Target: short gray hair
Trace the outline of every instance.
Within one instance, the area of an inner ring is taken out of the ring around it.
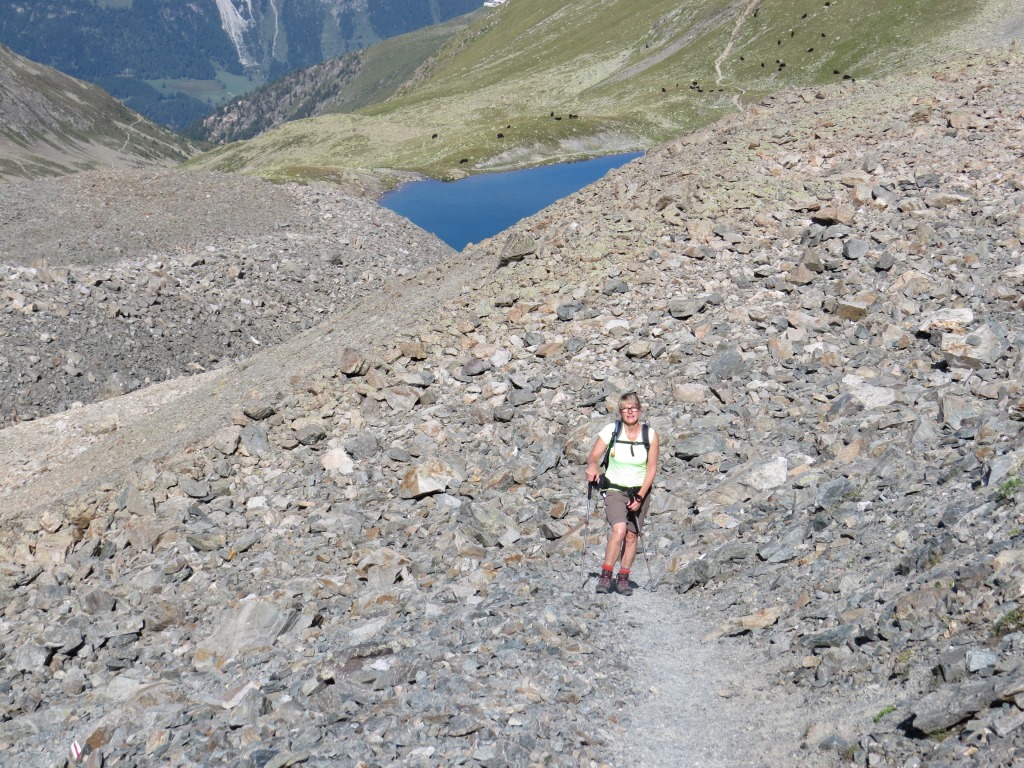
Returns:
[[[642,407],[638,394],[634,391],[630,391],[621,395],[619,399],[619,408],[628,403],[636,406],[637,407]]]

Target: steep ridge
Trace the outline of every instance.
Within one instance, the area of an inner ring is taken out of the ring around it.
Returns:
[[[491,241],[344,305],[335,319],[239,365],[126,396],[142,417],[93,432],[89,449],[66,462],[61,442],[117,401],[52,415],[32,425],[55,441],[4,500],[1,743],[20,765],[53,765],[72,740],[110,762],[186,765],[594,765],[761,765],[1009,765],[1024,746],[1021,503],[1024,192],[1024,60],[1015,48],[943,63],[903,78],[785,92],[661,147]],[[580,463],[622,389],[637,388],[666,446],[645,562],[633,577],[654,594],[594,596],[587,576],[603,535],[595,519],[587,529]],[[702,753],[699,735],[674,736],[674,727],[711,727],[686,713],[713,712],[716,742]],[[5,446],[29,424],[2,432],[0,467],[25,461]],[[701,632],[665,640],[682,621],[702,622]]]
[[[281,123],[313,116],[329,110],[332,103],[342,99],[349,85],[362,69],[362,52],[353,52],[289,74],[235,99],[198,120],[186,129],[186,133],[194,138],[218,144],[251,138]]]
[[[0,182],[18,179],[32,179],[100,168],[164,167],[179,164],[197,151],[193,144],[150,122],[123,106],[101,89],[19,56],[0,43],[0,156]]]

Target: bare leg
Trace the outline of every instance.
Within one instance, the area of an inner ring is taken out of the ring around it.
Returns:
[[[613,568],[615,563],[619,558],[621,552],[624,556],[624,548],[627,546],[628,535],[626,522],[613,524],[606,547],[606,552],[604,562],[605,568]],[[633,535],[634,540],[633,547],[633,554],[635,555],[636,546],[635,535]]]
[[[627,530],[625,536],[622,546],[621,567],[627,570],[629,570],[637,552],[638,544],[638,534]]]

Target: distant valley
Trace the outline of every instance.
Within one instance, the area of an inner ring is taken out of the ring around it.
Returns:
[[[198,0],[186,4],[164,0],[37,0],[0,3],[0,41],[21,55],[99,85],[133,109],[155,121],[180,130],[228,99],[287,73],[427,25],[436,24],[480,7],[478,0],[289,0]]]
[[[628,2],[516,0],[423,27],[471,7],[463,0],[405,9],[401,2],[361,3],[315,0],[245,3],[245,14],[227,0],[174,7],[160,0],[96,4],[77,0],[64,9],[7,5],[0,8],[0,34],[32,47],[36,61],[58,60],[105,86],[126,105],[175,127],[204,114],[187,132],[190,139],[227,145],[191,160],[193,168],[252,174],[275,181],[357,180],[360,187],[387,188],[416,173],[440,179],[649,148],[791,87],[812,88],[878,78],[936,58],[937,41],[970,29],[993,4],[982,0],[905,0],[897,7],[875,0],[855,4],[846,0],[747,2],[654,0],[641,6]],[[128,48],[112,36],[117,18],[139,26]],[[311,62],[318,62],[257,87],[264,80]],[[142,39],[156,52],[147,58],[135,45]],[[397,35],[356,51],[350,48],[390,35]],[[316,17],[317,36],[301,25]]]
[[[467,27],[477,16],[468,13],[444,23],[425,27],[288,74],[231,101],[189,128],[188,135],[196,139],[222,144],[254,137],[282,123],[337,112],[351,112],[385,100],[416,76],[416,72],[452,38]]]

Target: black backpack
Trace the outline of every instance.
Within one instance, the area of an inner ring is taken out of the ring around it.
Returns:
[[[620,433],[622,425],[621,420],[617,420],[600,466],[602,470],[606,470],[608,466],[612,449]],[[646,452],[649,453],[650,447],[649,428],[647,423],[642,423],[642,440]]]

